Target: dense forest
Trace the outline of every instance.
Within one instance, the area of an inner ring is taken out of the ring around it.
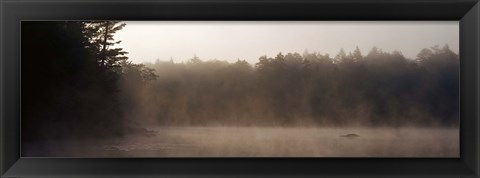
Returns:
[[[341,51],[333,57],[315,52],[279,54],[275,57],[261,56],[254,65],[242,60],[231,63],[219,60],[203,60],[196,56],[186,62],[161,61],[145,64],[134,64],[128,60],[127,52],[113,46],[121,42],[114,39],[114,33],[126,26],[120,22],[104,21],[81,22],[77,21],[22,22],[22,141],[50,138],[119,136],[140,131],[143,125],[170,126],[372,126],[398,127],[405,126],[459,126],[459,56],[450,50],[448,46],[426,48],[420,51],[416,59],[407,59],[400,51],[387,52],[375,47],[364,55],[358,48],[352,52]]]
[[[122,88],[121,84],[133,77],[140,76],[135,80],[140,83],[155,77],[153,71],[140,64],[133,64],[128,60],[127,53],[120,48],[113,48],[114,44],[121,43],[112,39],[115,32],[122,29],[126,24],[114,21],[94,21],[90,22],[72,21],[29,21],[22,23],[21,39],[22,95],[22,119],[21,123],[22,131],[22,141],[37,141],[45,139],[57,139],[75,137],[102,137],[123,135],[133,129],[132,125],[133,121],[125,117],[125,113],[131,106],[129,100],[133,95]]]
[[[160,61],[146,65],[156,71],[158,79],[150,82],[148,87],[139,88],[135,93],[139,94],[136,107],[133,111],[137,117],[151,119],[153,123],[164,125],[196,125],[289,126],[449,126],[457,126],[459,119],[459,57],[446,45],[441,48],[436,46],[429,49],[423,49],[415,60],[405,58],[399,51],[385,52],[375,47],[364,56],[359,49],[349,53],[342,50],[334,57],[317,53],[289,53],[284,55],[280,53],[274,57],[262,56],[254,66],[243,60],[232,63],[216,60],[203,61],[196,56],[185,63],[164,62]]]

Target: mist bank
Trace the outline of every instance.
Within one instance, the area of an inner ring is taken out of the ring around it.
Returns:
[[[404,157],[459,157],[459,134],[458,129],[437,128],[393,128],[389,127],[379,128],[343,127],[339,128],[287,127],[150,127],[149,130],[156,131],[156,135],[148,137],[140,135],[128,135],[124,137],[110,138],[97,138],[78,140],[51,141],[43,143],[27,142],[24,156],[77,157],[215,157]],[[356,133],[359,137],[344,137],[340,135]]]
[[[399,51],[387,52],[375,47],[364,56],[359,49],[348,53],[342,50],[334,57],[317,53],[289,53],[284,55],[280,53],[276,57],[262,56],[254,66],[241,59],[234,63],[218,60],[203,60],[195,56],[186,63],[176,63],[172,61],[160,61],[145,64],[147,68],[155,69],[156,79],[142,84],[138,74],[121,85],[130,95],[131,106],[127,115],[139,124],[166,126],[325,126],[360,126],[377,127],[381,126],[398,127],[410,126],[431,127],[457,127],[459,123],[459,58],[446,44],[443,48],[436,46],[421,50],[416,59],[407,59]]]

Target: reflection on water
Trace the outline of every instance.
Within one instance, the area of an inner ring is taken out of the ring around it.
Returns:
[[[156,132],[156,135],[132,135],[120,138],[88,140],[52,141],[48,143],[28,143],[24,145],[27,151],[21,156],[32,157],[42,156],[65,157],[459,157],[459,128],[440,129],[436,128],[374,128],[300,128],[256,127],[161,127],[148,129]]]

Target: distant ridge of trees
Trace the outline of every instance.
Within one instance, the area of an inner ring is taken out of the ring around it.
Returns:
[[[251,125],[280,126],[302,125],[319,126],[344,126],[349,125],[372,126],[458,126],[459,120],[459,56],[452,52],[446,44],[443,48],[436,46],[421,50],[416,59],[406,59],[400,51],[387,52],[375,47],[364,56],[357,47],[353,52],[346,53],[342,48],[334,58],[314,52],[278,54],[274,57],[262,56],[254,66],[243,60],[232,63],[217,60],[203,61],[196,56],[185,63],[164,62],[159,61],[145,65],[156,70],[158,79],[142,90],[142,95],[137,98],[140,107],[134,112],[137,117],[149,119],[162,125],[234,125],[247,126]]]

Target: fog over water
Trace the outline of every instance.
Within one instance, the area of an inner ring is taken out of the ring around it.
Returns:
[[[149,129],[158,133],[154,136],[135,135],[114,139],[99,139],[68,141],[50,145],[48,151],[38,148],[27,154],[32,155],[38,155],[51,156],[53,151],[56,157],[167,157],[459,157],[459,146],[458,142],[459,136],[458,129],[412,128],[340,128],[288,127],[284,128],[276,127],[162,127]],[[349,133],[357,133],[360,137],[341,137]]]

